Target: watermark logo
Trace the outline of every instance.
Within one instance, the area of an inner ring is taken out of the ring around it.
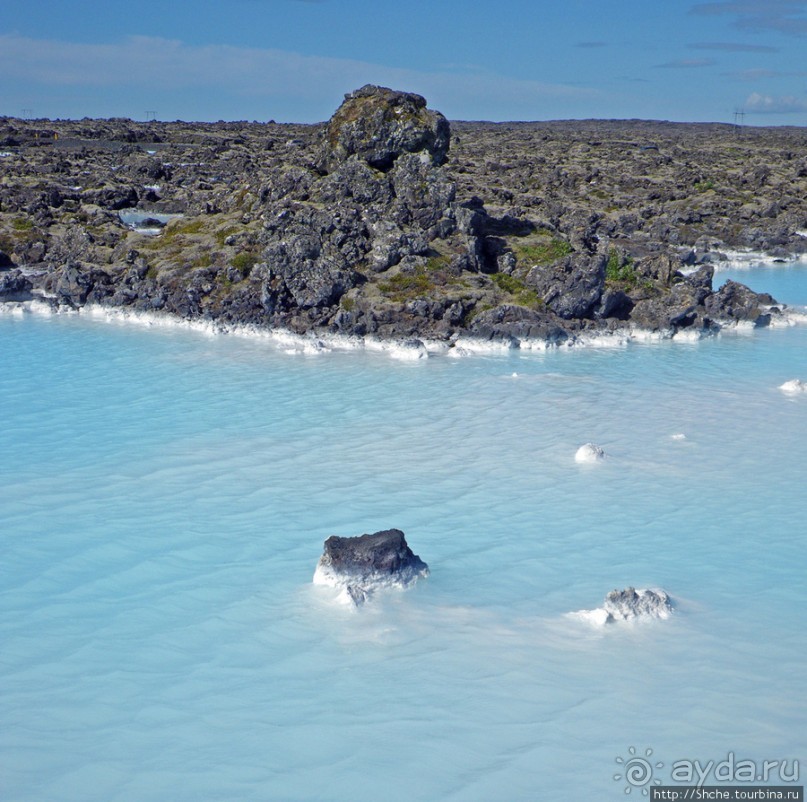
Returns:
[[[640,789],[644,796],[648,795],[648,788],[652,785],[661,785],[661,780],[654,777],[654,770],[663,768],[664,764],[660,762],[650,762],[654,751],[650,748],[645,749],[644,756],[638,756],[635,747],[631,746],[628,750],[629,756],[625,758],[619,755],[615,762],[623,767],[623,772],[615,774],[613,778],[616,781],[622,781],[626,783],[623,793],[630,794],[635,789]]]
[[[800,766],[798,760],[758,760],[738,759],[734,752],[729,752],[723,761],[676,760],[669,765],[668,783],[663,783],[659,770],[664,769],[665,763],[653,760],[653,749],[647,748],[641,756],[631,745],[627,757],[617,756],[616,763],[623,767],[622,772],[612,775],[615,781],[625,783],[624,794],[629,794],[636,789],[641,789],[643,795],[648,796],[650,787],[676,783],[702,787],[710,782],[725,783],[738,783],[769,782],[798,783]]]

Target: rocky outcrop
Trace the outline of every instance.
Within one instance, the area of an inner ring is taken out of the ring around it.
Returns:
[[[707,329],[715,327],[705,303],[712,294],[712,281],[714,268],[709,265],[705,265],[689,276],[676,272],[668,280],[671,286],[664,292],[660,292],[653,286],[649,292],[644,292],[642,287],[631,296],[632,308],[629,319],[637,327],[653,331],[675,331],[692,327]]]
[[[755,293],[747,287],[734,281],[727,281],[718,291],[704,298],[704,305],[707,312],[715,319],[723,321],[740,322],[750,322],[757,326],[764,326],[769,324],[772,314],[772,307],[777,303],[770,295]]]
[[[450,127],[443,114],[427,109],[425,99],[419,95],[371,85],[367,85],[345,96],[344,101],[328,123],[325,134],[326,145],[323,160],[330,170],[354,156],[376,169],[387,171],[402,154],[420,154],[434,166],[445,162],[450,140]]]
[[[403,532],[397,529],[391,529],[354,537],[331,536],[324,542],[324,551],[317,565],[313,582],[343,589],[342,599],[360,605],[377,590],[395,587],[403,589],[429,573],[428,566],[409,548]]]
[[[558,344],[595,334],[647,329],[668,335],[687,330],[700,335],[740,321],[763,326],[781,311],[772,299],[731,282],[714,292],[711,266],[728,248],[761,247],[782,255],[807,252],[807,172],[791,155],[800,141],[794,132],[772,129],[744,140],[719,127],[607,122],[505,124],[449,123],[418,95],[368,85],[348,95],[326,125],[135,123],[127,120],[34,122],[0,119],[0,136],[16,143],[0,163],[0,269],[22,266],[26,279],[5,277],[0,299],[20,299],[30,292],[71,308],[93,303],[306,333],[454,343],[471,337],[517,347],[528,339]],[[141,218],[152,218],[148,233],[124,225],[116,211],[139,203]]]

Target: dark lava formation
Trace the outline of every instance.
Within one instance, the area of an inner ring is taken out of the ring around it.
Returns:
[[[807,131],[796,128],[738,128],[724,125],[605,121],[542,123],[449,123],[418,95],[369,86],[349,94],[328,124],[310,126],[248,123],[136,123],[129,120],[34,121],[0,118],[0,300],[16,302],[39,298],[57,306],[80,307],[89,303],[303,332],[452,341],[462,335],[515,343],[526,337],[561,342],[580,334],[640,328],[669,334],[685,328],[708,331],[738,320],[764,326],[779,310],[773,299],[731,282],[714,292],[712,263],[726,249],[752,249],[784,258],[807,252],[807,171]],[[120,218],[128,210],[139,211],[148,224],[134,229]]]

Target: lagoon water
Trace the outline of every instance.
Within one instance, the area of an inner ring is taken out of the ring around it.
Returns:
[[[779,385],[807,375],[807,326],[728,334],[704,340],[398,362],[378,353],[291,354],[260,340],[105,324],[79,316],[2,316],[0,456],[0,799],[33,800],[567,800],[635,798],[653,781],[667,781],[677,761],[783,760],[807,763],[806,551],[807,393],[784,394]],[[432,573],[409,592],[387,594],[358,610],[334,603],[337,591],[310,583],[324,538],[400,527]],[[628,586],[666,588],[677,606],[670,619],[596,627],[567,613],[600,605],[607,591]],[[739,278],[788,302],[807,305],[807,265],[743,269]],[[609,456],[596,464],[576,464],[574,453],[586,441],[600,445]],[[627,782],[625,766],[639,756],[648,760],[647,784]]]

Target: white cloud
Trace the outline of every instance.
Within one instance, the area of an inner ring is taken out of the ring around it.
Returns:
[[[746,100],[745,106],[748,111],[756,113],[787,114],[807,112],[807,98],[802,98],[792,95],[774,96],[753,92]]]

